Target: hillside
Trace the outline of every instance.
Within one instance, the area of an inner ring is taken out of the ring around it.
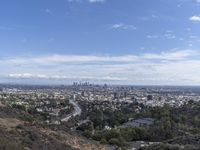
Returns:
[[[53,128],[47,125],[43,124],[38,125],[37,123],[31,123],[27,121],[24,120],[24,116],[29,117],[34,117],[29,114],[29,113],[16,109],[10,108],[11,107],[0,106],[0,149],[13,150],[13,149],[18,150],[25,150],[23,149],[30,150],[28,149],[35,150],[88,150],[92,149],[99,150],[106,150],[107,148],[103,145],[97,143],[93,141],[88,140],[81,136],[74,133],[67,132],[63,130],[60,130],[54,126]]]

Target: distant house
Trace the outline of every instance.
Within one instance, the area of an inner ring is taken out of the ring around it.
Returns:
[[[132,120],[123,124],[124,125],[119,126],[119,128],[134,127],[149,126],[153,124],[155,120],[156,119],[150,118],[142,118],[144,119],[140,119]]]

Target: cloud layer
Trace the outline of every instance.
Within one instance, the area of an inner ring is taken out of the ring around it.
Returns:
[[[174,51],[158,53],[149,53],[134,55],[113,56],[107,55],[108,56],[82,55],[54,55],[35,57],[31,56],[27,57],[3,58],[0,61],[0,67],[3,68],[1,75],[1,78],[4,78],[12,80],[22,79],[37,80],[47,80],[50,85],[51,80],[58,81],[60,80],[65,81],[75,81],[80,80],[98,82],[107,82],[115,84],[146,84],[161,85],[165,84],[174,85],[195,85],[200,84],[200,60],[198,59],[200,55],[197,51],[191,50],[180,50],[178,51]]]

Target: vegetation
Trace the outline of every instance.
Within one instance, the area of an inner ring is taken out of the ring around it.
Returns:
[[[143,106],[143,108],[139,113],[135,113],[131,108],[135,106],[130,105],[126,111],[122,109],[118,111],[113,111],[110,109],[97,109],[95,108],[90,110],[87,114],[92,122],[93,126],[89,125],[85,125],[78,128],[79,130],[83,131],[83,135],[88,135],[86,136],[103,143],[116,145],[123,148],[128,146],[128,142],[135,141],[145,141],[158,142],[162,142],[179,137],[183,136],[187,136],[196,134],[200,134],[200,103],[195,102],[195,103],[191,101],[190,103],[179,108],[173,108],[166,105],[163,107],[148,108]],[[134,118],[134,119],[148,117],[156,119],[155,123],[153,125],[144,127],[137,127],[117,128],[113,128],[122,124],[127,121],[130,116]],[[159,145],[161,149],[186,149],[180,146],[176,145]],[[187,148],[192,147],[192,145],[188,145],[191,143],[180,143],[180,145],[187,145]],[[104,128],[106,125],[112,127],[112,130],[105,130]],[[93,133],[93,129],[96,131]]]
[[[139,150],[199,150],[200,147],[199,146],[187,145],[183,146],[178,144],[173,145],[169,144],[158,144],[160,145],[155,145],[147,147],[142,148]]]
[[[20,144],[13,141],[8,140],[4,138],[5,139],[1,138],[0,139],[0,149],[3,150],[24,150],[23,146]]]

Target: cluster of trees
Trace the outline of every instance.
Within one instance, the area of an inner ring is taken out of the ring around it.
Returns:
[[[20,109],[21,110],[26,111],[26,107],[23,105],[16,104],[12,104],[12,108]]]
[[[157,144],[159,145],[155,145],[147,147],[140,148],[140,150],[199,150],[200,148],[199,146],[189,145],[181,146],[183,145],[174,144],[176,145],[166,144]]]
[[[88,113],[88,115],[89,119],[93,122],[95,130],[96,129],[104,129],[105,125],[106,126],[114,127],[124,123],[128,121],[127,115],[120,111],[114,111],[114,112],[111,110],[107,109],[103,111],[104,110],[99,109],[95,109],[95,110]]]
[[[133,141],[148,141],[161,142],[181,136],[191,134],[200,134],[200,103],[191,102],[179,108],[173,108],[169,106],[165,105],[164,107],[160,107],[148,108],[144,106],[140,113],[133,113],[131,110],[132,105],[128,109],[128,111],[118,110],[120,111],[114,111],[106,109],[107,110],[95,109],[87,114],[88,115],[93,124],[93,127],[86,126],[82,127],[81,131],[83,131],[83,135],[94,139],[103,143],[109,144],[113,144],[122,147],[127,146],[127,143]],[[105,125],[112,127],[118,126],[118,125],[122,124],[127,121],[130,116],[134,117],[135,119],[138,118],[150,117],[156,119],[155,123],[153,125],[145,127],[129,127],[122,129],[118,129],[118,128],[110,130],[104,130]],[[175,146],[164,145],[164,147],[173,147]],[[93,135],[92,133],[92,129],[96,129]]]

